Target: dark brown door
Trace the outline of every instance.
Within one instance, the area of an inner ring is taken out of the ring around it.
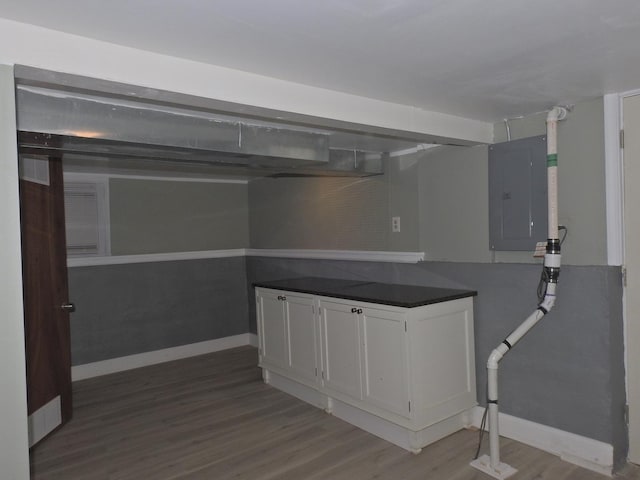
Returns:
[[[28,412],[29,416],[59,396],[62,423],[68,421],[72,415],[69,306],[66,258],[64,211],[64,192],[61,159],[51,157],[48,161],[49,172],[48,186],[46,180],[39,183],[21,178],[20,183],[21,218],[26,351]]]

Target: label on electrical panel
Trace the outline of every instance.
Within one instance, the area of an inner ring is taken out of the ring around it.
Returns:
[[[544,258],[544,257],[546,253],[546,248],[547,242],[545,241],[541,241],[543,242],[537,242],[534,254],[533,255],[534,258]]]

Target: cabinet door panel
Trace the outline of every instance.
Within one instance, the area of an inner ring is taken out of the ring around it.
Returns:
[[[401,415],[409,416],[408,366],[407,347],[404,315],[397,313],[372,309],[365,309],[361,318],[363,341],[363,397],[371,404]]]
[[[316,378],[316,349],[317,341],[315,321],[315,317],[313,307],[314,303],[312,298],[298,297],[287,294],[285,304],[288,332],[289,347],[288,366],[292,373],[301,378],[315,382]]]
[[[328,389],[345,394],[357,399],[362,399],[360,355],[360,338],[358,316],[351,312],[351,305],[328,302],[321,302],[323,339],[324,385]]]
[[[262,363],[268,364],[284,368],[288,363],[287,359],[286,330],[284,310],[284,302],[277,298],[277,294],[272,294],[268,292],[260,292],[257,297],[259,314],[261,359]]]
[[[472,310],[460,308],[455,310],[451,307],[446,313],[417,321],[411,331],[412,359],[414,366],[414,375],[421,380],[415,383],[415,392],[417,400],[426,408],[449,404],[457,399],[471,398],[475,402],[475,383],[473,349],[473,329]]]

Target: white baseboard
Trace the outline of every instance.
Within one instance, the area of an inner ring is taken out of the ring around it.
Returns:
[[[611,476],[613,469],[613,446],[609,444],[561,430],[502,413],[499,413],[499,425],[500,435],[520,442],[558,456],[566,461],[605,475]],[[481,407],[474,407],[472,423],[475,427],[480,427],[482,417],[485,409]],[[517,464],[512,466],[518,468]]]
[[[76,381],[160,363],[214,352],[245,345],[257,346],[257,335],[248,333],[175,347],[105,360],[71,367],[72,381]]]
[[[363,402],[356,401],[352,404],[336,399],[312,384],[306,385],[274,372],[266,367],[262,366],[264,382],[310,404],[323,409],[328,413],[404,449],[416,454],[421,452],[422,448],[468,426],[469,422],[469,410],[451,416],[419,430],[413,430],[408,427],[369,412],[358,406]]]
[[[57,396],[52,400],[27,417],[28,419],[29,449],[33,446],[56,428],[62,423],[61,404],[61,397]]]

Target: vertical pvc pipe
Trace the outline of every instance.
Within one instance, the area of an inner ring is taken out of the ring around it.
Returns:
[[[500,462],[499,429],[498,416],[498,403],[489,403],[487,407],[489,410],[489,437],[490,467],[497,471]],[[498,368],[488,368],[487,372],[488,376],[488,400],[497,402],[498,396]]]
[[[553,240],[558,239],[558,215],[557,160],[557,124],[560,117],[566,116],[566,111],[556,106],[548,116],[546,121],[547,129],[547,171],[548,193],[548,238]]]
[[[514,474],[516,470],[509,466],[500,462],[499,429],[498,420],[499,411],[498,406],[498,369],[500,360],[520,339],[534,327],[541,318],[553,308],[555,301],[555,295],[561,260],[558,230],[557,143],[557,121],[564,119],[567,113],[566,109],[559,107],[554,107],[549,113],[546,120],[547,132],[547,166],[548,196],[548,223],[547,250],[545,255],[544,266],[547,277],[545,295],[538,308],[499,345],[492,351],[487,362],[488,390],[489,447],[490,453],[488,460],[485,456],[471,462],[472,466],[498,479],[504,479]]]

